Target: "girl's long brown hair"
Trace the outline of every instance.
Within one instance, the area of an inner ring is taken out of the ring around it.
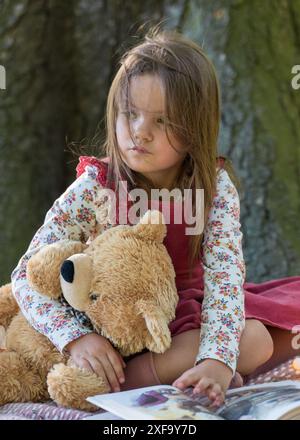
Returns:
[[[185,146],[187,154],[174,187],[182,189],[204,189],[205,201],[204,225],[206,223],[216,190],[218,148],[217,147],[220,119],[220,95],[219,86],[215,70],[213,65],[199,45],[175,31],[164,31],[155,26],[146,35],[142,42],[128,50],[121,58],[119,68],[112,83],[108,96],[106,114],[106,139],[103,146],[109,159],[108,180],[117,190],[120,180],[127,180],[129,188],[142,187],[151,191],[151,182],[129,168],[122,159],[119,150],[115,130],[118,110],[120,103],[128,105],[128,92],[131,78],[145,73],[158,75],[162,83],[165,96],[167,120],[172,123],[165,128],[168,136],[169,129]],[[189,265],[191,269],[200,252],[203,234],[191,235],[189,242]],[[195,212],[195,204],[193,204],[193,215]]]

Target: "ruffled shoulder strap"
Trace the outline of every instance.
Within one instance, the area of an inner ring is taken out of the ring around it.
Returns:
[[[76,168],[77,178],[82,174],[85,172],[85,168],[90,165],[94,166],[97,168],[98,172],[97,176],[97,180],[104,188],[106,185],[107,178],[108,162],[108,158],[100,159],[97,158],[93,156],[80,156],[79,158],[79,162]]]
[[[225,162],[226,162],[226,158],[222,156],[218,156],[216,160],[218,168],[224,168]]]

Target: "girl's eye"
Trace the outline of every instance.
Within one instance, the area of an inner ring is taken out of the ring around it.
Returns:
[[[127,111],[125,111],[121,113],[124,114],[127,118],[132,120],[133,119],[137,116],[136,115],[134,112]]]
[[[137,118],[137,114],[135,112],[131,111],[125,111],[127,110],[121,112],[121,114],[125,115],[129,120],[133,120]],[[160,125],[169,125],[167,121],[166,121],[164,117],[160,117],[156,119],[156,123],[158,123]]]

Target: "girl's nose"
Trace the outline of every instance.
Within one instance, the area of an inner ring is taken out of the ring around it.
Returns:
[[[138,123],[133,127],[134,139],[138,144],[144,142],[148,142],[152,140],[153,140],[153,136],[150,125],[148,124],[144,121],[141,121]]]

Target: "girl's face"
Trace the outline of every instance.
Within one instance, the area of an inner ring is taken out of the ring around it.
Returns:
[[[129,100],[131,104],[129,110],[124,108],[123,103],[119,106],[116,124],[116,134],[119,147],[122,158],[129,168],[152,180],[156,188],[163,188],[172,189],[172,184],[186,155],[183,147],[173,135],[168,131],[169,140],[166,134],[164,122],[166,122],[164,114],[165,104],[164,95],[161,82],[158,76],[149,74],[145,74],[132,78],[130,82]]]

